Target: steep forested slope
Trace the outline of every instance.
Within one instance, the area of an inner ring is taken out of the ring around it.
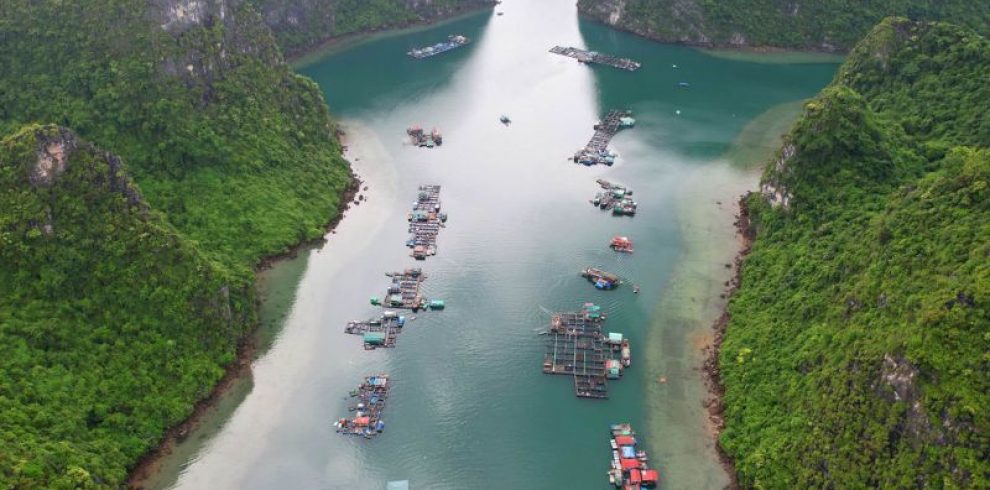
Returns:
[[[92,0],[84,2],[49,0],[6,0],[0,7],[0,135],[12,135],[0,144],[0,488],[68,488],[119,487],[140,456],[159,442],[167,427],[189,415],[195,402],[207,395],[235,355],[235,346],[255,321],[252,267],[263,257],[322,234],[326,223],[337,215],[341,193],[350,180],[322,94],[313,82],[293,74],[283,61],[271,33],[252,6],[239,0]]]
[[[721,352],[726,424],[720,443],[734,457],[742,485],[755,488],[990,488],[990,272],[990,78],[990,42],[968,29],[888,18],[855,48],[833,84],[810,104],[765,175],[761,192],[747,199],[756,238],[729,309],[731,315]]]
[[[188,416],[195,401],[205,395],[234,355],[237,341],[254,319],[252,276],[234,272],[210,260],[147,205],[117,157],[97,149],[63,128],[30,126],[0,141],[0,432],[0,488],[87,488],[121,485],[131,464],[157,442],[166,428]]]
[[[714,46],[739,46],[776,47],[839,51],[850,50],[878,21],[887,16],[898,15],[923,20],[947,20],[972,27],[983,33],[990,33],[990,3],[986,0],[677,0],[578,0],[579,11],[605,22],[662,41]]]
[[[251,6],[241,1],[221,0],[95,0],[84,2],[7,0],[0,14],[0,133],[9,132],[28,122],[58,123],[125,159],[152,207],[164,212],[176,227],[221,260],[250,265],[261,256],[322,233],[322,226],[336,211],[340,192],[347,180],[346,165],[340,157],[328,111],[315,84],[292,73],[284,63],[270,33]]]
[[[331,38],[353,33],[407,25],[414,22],[427,21],[494,4],[494,0],[250,0],[256,5],[275,34],[280,46],[289,54],[298,52]]]

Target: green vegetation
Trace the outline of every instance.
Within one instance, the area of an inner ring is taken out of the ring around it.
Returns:
[[[446,16],[493,3],[488,0],[437,0],[426,2],[411,0],[251,0],[263,14],[266,21],[276,35],[279,44],[287,53],[294,54],[316,45],[328,39],[350,34],[408,25],[415,22]]]
[[[808,105],[778,158],[763,177],[762,193],[749,196],[748,205],[756,239],[743,267],[740,287],[729,305],[731,317],[720,355],[726,424],[720,443],[734,459],[742,485],[756,488],[990,488],[990,296],[990,123],[985,115],[990,108],[990,42],[970,30],[941,23],[927,24],[888,18],[855,48],[833,84]]]
[[[0,12],[5,39],[0,48],[0,134],[12,132],[26,123],[57,123],[123,158],[152,207],[164,212],[172,224],[207,251],[228,264],[250,267],[263,255],[278,252],[302,240],[321,236],[324,224],[335,214],[341,191],[348,179],[325,104],[316,84],[292,73],[282,61],[270,34],[250,6],[236,7],[221,23],[217,12],[202,12],[199,23],[180,22],[138,0],[102,0],[68,5],[58,1],[12,0]]]
[[[336,216],[341,193],[350,180],[322,94],[313,82],[293,74],[282,59],[269,31],[251,5],[227,2],[112,0],[7,0],[0,11],[0,135],[11,135],[0,142],[0,489],[119,487],[139,457],[157,444],[167,428],[191,414],[194,403],[208,394],[234,357],[237,343],[256,321],[252,268],[266,255],[280,253],[300,241],[321,236],[326,223]],[[37,171],[40,160],[54,166],[50,179]]]
[[[116,157],[94,148],[66,130],[53,126],[29,126],[0,142],[0,290],[0,448],[0,488],[88,488],[119,485],[126,477],[126,469],[157,442],[166,428],[190,415],[194,401],[204,397],[223,373],[223,365],[234,358],[237,341],[255,319],[252,275],[231,271],[210,260],[146,204]]]
[[[579,9],[586,14],[645,36],[669,42],[684,42],[701,45],[775,47],[844,51],[850,49],[878,22],[886,16],[899,15],[921,20],[947,20],[972,27],[980,32],[990,32],[990,4],[985,0],[738,0],[731,1],[710,0],[578,0]]]

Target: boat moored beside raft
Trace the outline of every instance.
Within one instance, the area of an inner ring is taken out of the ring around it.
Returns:
[[[597,289],[606,290],[611,290],[617,288],[622,282],[620,276],[592,267],[588,267],[581,272],[581,276],[587,279],[594,284]]]

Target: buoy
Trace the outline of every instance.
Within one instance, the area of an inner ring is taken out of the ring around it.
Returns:
[[[680,115],[681,113],[681,111],[680,110],[676,110],[675,113],[676,115]]]

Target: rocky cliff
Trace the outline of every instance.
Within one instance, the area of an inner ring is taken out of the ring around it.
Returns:
[[[274,32],[283,50],[289,54],[294,54],[317,45],[332,38],[354,33],[373,31],[435,20],[494,5],[495,0],[252,0],[264,17],[265,22]]]
[[[948,20],[971,27],[982,33],[990,33],[990,1],[946,0],[941,1],[919,0],[740,0],[728,1],[706,0],[578,0],[579,10],[586,15],[611,25],[660,41],[714,47],[790,48],[832,52],[848,50],[884,17],[898,15],[920,20]]]

